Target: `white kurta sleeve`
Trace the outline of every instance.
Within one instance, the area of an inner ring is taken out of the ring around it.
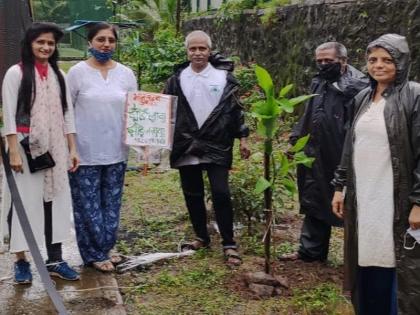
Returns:
[[[64,130],[65,134],[77,133],[76,132],[74,117],[74,110],[73,103],[69,86],[68,81],[64,72],[62,72],[64,79],[65,77],[66,87],[66,94],[67,106],[68,104],[66,113],[65,111],[64,120],[65,121]]]
[[[82,76],[80,72],[80,68],[76,65],[76,66],[71,67],[68,72],[66,77],[67,85],[72,101],[73,106],[75,106],[77,102],[77,97],[79,93],[80,89],[81,78]]]
[[[5,75],[2,86],[2,93],[3,115],[4,128],[3,129],[3,135],[7,136],[8,135],[17,133],[16,128],[16,114],[18,97],[19,89],[21,82],[22,76],[22,72],[19,65],[15,65],[8,69]]]
[[[138,89],[137,80],[133,71],[130,69],[129,73],[128,82],[128,91],[136,91]]]

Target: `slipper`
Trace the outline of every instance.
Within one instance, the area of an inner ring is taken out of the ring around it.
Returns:
[[[180,251],[182,252],[190,250],[194,250],[195,251],[201,249],[207,249],[210,247],[209,244],[206,244],[200,240],[195,240],[195,241],[183,243],[180,247]]]
[[[112,272],[116,269],[110,260],[103,260],[105,261],[96,262],[92,262],[92,267],[97,270],[105,273]],[[112,268],[109,267],[113,266],[112,267]]]
[[[230,267],[236,267],[241,265],[242,263],[242,259],[235,249],[230,248],[224,250],[224,257],[226,265]]]
[[[302,259],[298,252],[292,252],[294,253],[284,254],[279,256],[278,259],[278,260],[283,261],[295,261],[300,260]]]
[[[117,265],[123,262],[124,258],[119,254],[117,253],[115,253],[110,256],[110,260],[113,265]]]

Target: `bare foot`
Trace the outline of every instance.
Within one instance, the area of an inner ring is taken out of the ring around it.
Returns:
[[[103,272],[111,272],[115,270],[115,268],[111,261],[109,260],[104,260],[106,261],[97,262],[93,262],[92,265],[96,270]]]

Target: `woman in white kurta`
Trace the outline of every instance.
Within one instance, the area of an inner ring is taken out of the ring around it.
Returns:
[[[47,266],[50,274],[68,280],[77,280],[80,276],[62,260],[61,243],[69,237],[72,207],[67,171],[75,171],[79,163],[74,137],[75,131],[72,104],[66,89],[64,74],[57,67],[58,52],[55,46],[64,33],[54,24],[45,23],[34,23],[26,32],[21,51],[21,62],[8,70],[3,81],[2,92],[4,123],[3,135],[6,135],[10,162],[21,198],[37,242],[42,245],[45,237],[48,257]],[[11,200],[9,191],[4,184],[3,195],[2,219],[7,218],[10,234],[10,251],[16,254],[17,260],[15,264],[15,280],[19,283],[30,283],[32,279],[30,265],[25,256],[28,246]],[[30,173],[27,158],[20,143],[24,138],[28,138],[31,157],[35,158],[49,151],[56,166]]]
[[[341,162],[333,182],[336,190],[332,204],[333,213],[345,220],[345,261],[344,288],[350,291],[356,315],[420,315],[420,250],[417,246],[407,247],[406,242],[417,241],[409,234],[420,229],[419,175],[420,163],[419,123],[420,84],[408,81],[410,65],[410,52],[406,38],[397,34],[386,34],[371,42],[367,49],[367,67],[371,80],[371,86],[364,90],[355,97],[355,115],[352,125],[348,131]],[[342,192],[346,186],[345,200]]]
[[[91,57],[87,60],[79,63],[70,69],[68,76],[68,81],[75,110],[75,119],[77,131],[77,148],[80,155],[81,164],[78,170],[70,176],[70,180],[73,200],[75,225],[79,250],[85,265],[92,266],[101,271],[114,271],[113,263],[118,263],[120,259],[118,255],[113,255],[109,253],[116,243],[125,171],[128,154],[128,148],[124,143],[124,122],[125,104],[127,92],[137,90],[137,84],[133,71],[123,65],[112,60],[111,58],[116,46],[117,34],[114,27],[106,23],[97,23],[91,27],[87,35]]]

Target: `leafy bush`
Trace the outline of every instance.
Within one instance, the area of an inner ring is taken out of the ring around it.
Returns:
[[[261,176],[261,170],[263,166],[263,153],[257,152],[259,143],[254,139],[249,139],[248,141],[251,151],[256,153],[252,154],[248,160],[241,160],[237,149],[234,150],[234,158],[233,167],[230,173],[230,187],[232,203],[236,222],[239,222],[247,226],[248,231],[248,235],[253,234],[253,229],[255,225],[263,220],[264,216],[264,201],[260,193],[255,190],[256,183]],[[284,210],[284,202],[292,202],[293,195],[281,185],[277,185],[274,190],[274,195],[273,206],[276,215],[281,215]],[[285,144],[277,144],[274,152],[280,152],[281,148]],[[295,171],[291,169],[290,173]]]
[[[167,28],[161,28],[154,34],[154,38],[152,42],[142,42],[138,40],[139,32],[134,32],[125,38],[124,48],[121,55],[122,62],[134,69],[139,69],[141,80],[140,84],[156,84],[161,83],[166,80],[169,76],[173,74],[174,66],[186,60],[186,54],[182,38],[176,35],[174,29],[168,26]]]
[[[264,13],[261,18],[261,22],[268,24],[272,18],[275,14],[277,8],[291,3],[292,2],[289,0],[232,0],[231,1],[227,1],[222,4],[217,11],[216,15],[217,19],[217,25],[222,26],[224,22],[232,20],[239,20],[241,15],[245,9],[264,9]]]
[[[252,154],[249,160],[242,160],[239,158],[235,158],[234,166],[230,173],[230,187],[233,207],[236,221],[242,222],[246,224],[248,228],[248,235],[252,234],[252,227],[253,221],[259,221],[262,219],[264,207],[261,195],[256,193],[254,189],[257,181],[261,174],[262,158],[261,154]]]
[[[277,11],[277,8],[291,3],[291,1],[289,0],[272,0],[270,1],[260,1],[257,6],[259,9],[263,9],[264,10],[264,14],[260,17],[261,22],[266,25],[268,26],[275,16]]]
[[[220,26],[224,23],[228,21],[234,20],[238,20],[244,9],[252,9],[255,5],[256,1],[252,0],[233,0],[227,1],[222,3],[222,4],[217,11],[216,16],[217,20],[216,21],[217,25]]]
[[[257,82],[254,67],[254,65],[248,66],[241,65],[237,65],[234,70],[234,74],[239,83],[240,87],[239,93],[241,96],[248,97],[257,87]]]

